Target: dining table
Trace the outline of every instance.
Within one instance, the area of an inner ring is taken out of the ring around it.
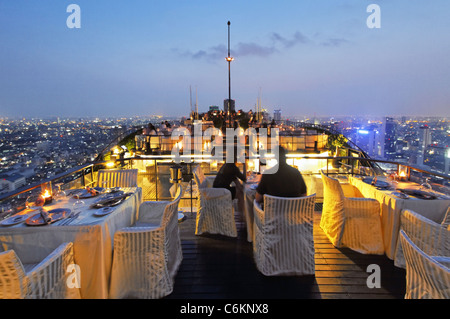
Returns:
[[[357,188],[365,198],[375,198],[380,204],[380,214],[384,246],[386,255],[390,260],[395,260],[397,245],[399,242],[399,233],[401,225],[401,212],[405,209],[410,209],[440,224],[450,204],[450,196],[430,190],[424,190],[421,185],[410,181],[397,181],[389,180],[383,176],[379,177],[375,180],[371,177],[355,176],[349,176],[349,182]]]
[[[142,201],[142,190],[139,186],[126,188],[102,189],[100,191],[87,193],[86,190],[69,190],[67,195],[54,199],[42,207],[44,214],[38,209],[25,209],[14,216],[19,223],[8,223],[5,219],[0,224],[0,251],[14,250],[20,258],[22,263],[31,264],[38,263],[62,243],[72,242],[74,246],[74,261],[79,271],[79,286],[81,297],[88,299],[107,299],[109,295],[109,286],[113,254],[113,243],[114,233],[119,229],[133,225],[137,221],[139,207]],[[62,219],[50,220],[45,222],[43,217],[56,216]],[[116,196],[117,201],[111,200]]]

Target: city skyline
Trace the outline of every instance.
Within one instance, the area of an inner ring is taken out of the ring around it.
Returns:
[[[231,65],[231,97],[236,100],[236,109],[253,109],[261,89],[263,106],[271,113],[280,108],[283,116],[399,116],[405,115],[426,116],[448,116],[450,94],[448,90],[450,63],[447,58],[450,53],[450,44],[447,40],[450,29],[447,22],[450,3],[438,0],[429,5],[423,1],[318,1],[314,2],[282,1],[260,1],[216,3],[212,5],[205,1],[188,2],[134,1],[133,5],[107,1],[47,1],[43,3],[0,0],[0,38],[3,44],[0,53],[0,117],[139,116],[158,114],[165,116],[187,116],[190,110],[189,91],[191,86],[198,91],[199,112],[205,112],[210,105],[221,105],[228,94],[227,55],[227,21],[231,21],[231,54],[235,59]],[[80,6],[81,28],[68,28],[67,20],[71,13],[66,10],[72,2]],[[372,14],[365,9],[372,3],[380,6],[381,28],[369,28],[366,20]]]

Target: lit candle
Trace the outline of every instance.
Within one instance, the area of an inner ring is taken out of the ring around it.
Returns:
[[[44,200],[44,205],[47,204],[51,203],[52,201],[52,196],[48,189],[46,189],[44,193],[43,192],[42,196]]]

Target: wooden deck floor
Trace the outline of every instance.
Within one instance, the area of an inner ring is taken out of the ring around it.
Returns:
[[[187,213],[185,221],[180,224],[183,254],[183,261],[176,277],[174,291],[165,299],[375,299],[403,299],[405,291],[405,271],[394,266],[392,261],[385,256],[369,255],[360,254],[349,249],[336,249],[328,240],[318,225],[320,220],[321,212],[317,210],[314,215],[314,231],[316,272],[315,276],[301,277],[267,277],[258,272],[252,257],[252,244],[246,241],[247,234],[244,223],[237,212],[236,219],[238,230],[238,238],[231,238],[216,235],[194,236],[195,213]],[[379,266],[381,271],[381,288],[367,288],[367,279],[371,273],[366,271],[369,264],[375,264]]]

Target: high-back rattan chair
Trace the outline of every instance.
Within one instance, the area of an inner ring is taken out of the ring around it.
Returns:
[[[446,213],[445,214],[441,223],[442,226],[448,230],[450,230],[450,205],[447,209]]]
[[[205,233],[214,234],[219,234],[231,237],[237,237],[237,231],[234,216],[233,202],[231,192],[225,188],[211,188],[212,184],[204,175],[200,166],[198,166],[194,171],[194,177],[196,185],[198,189],[197,211],[196,218],[196,225],[195,234],[200,235]]]
[[[138,222],[134,226],[121,229],[114,234],[114,252],[110,291],[110,297],[114,299],[129,298],[156,299],[169,295],[173,289],[174,279],[182,260],[181,244],[178,225],[178,206],[181,196],[181,186],[178,186],[176,197],[172,202],[144,202],[140,205]]]
[[[400,229],[403,230],[412,241],[417,244],[424,253],[431,256],[450,256],[450,231],[445,224],[445,218],[440,224],[423,216],[412,210],[402,210],[400,220]],[[404,258],[403,247],[398,240],[394,262],[397,267],[406,268],[406,263]]]
[[[380,212],[380,204],[376,199],[355,197],[345,197],[341,186],[338,180],[329,177],[321,171],[324,190],[324,198],[320,226],[331,242],[336,248],[346,247],[358,252],[365,254],[384,254],[384,248]]]
[[[306,197],[294,198],[277,197],[268,195],[264,195],[264,209],[254,200],[254,227],[255,239],[253,243],[253,253],[256,265],[259,271],[265,275],[269,276],[284,275],[315,275],[315,254],[313,234],[313,217],[315,202],[315,194]]]
[[[404,230],[400,230],[400,239],[406,262],[406,288],[405,299],[450,299],[450,256],[430,256],[418,247],[419,243],[414,243]]]
[[[138,169],[125,169],[121,170],[98,170],[97,186],[109,188],[114,187],[137,187],[137,181]]]
[[[73,254],[73,243],[63,243],[38,264],[23,264],[14,250],[10,250],[0,253],[0,299],[75,299],[80,298],[79,281],[79,274],[73,272],[73,278],[68,277],[72,276],[68,271],[70,265],[74,265]],[[78,269],[74,267],[74,272]]]

